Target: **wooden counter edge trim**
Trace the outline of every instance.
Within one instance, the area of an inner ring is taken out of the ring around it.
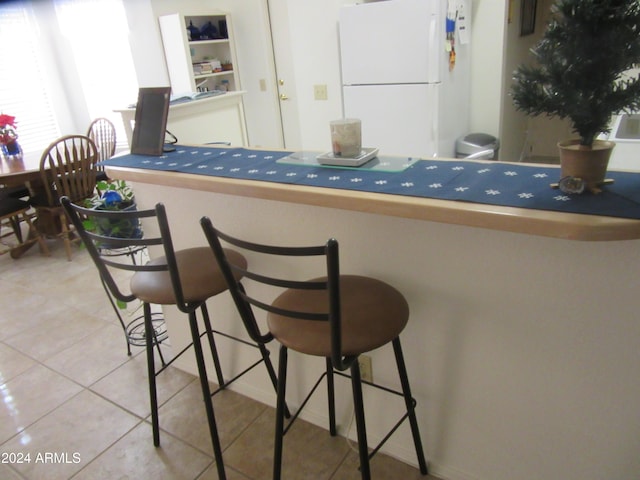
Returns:
[[[303,204],[413,219],[564,239],[586,241],[614,241],[640,239],[640,221],[621,218],[547,211],[396,195],[236,179],[172,172],[121,167],[107,166],[106,170],[110,177],[136,182],[264,199]]]

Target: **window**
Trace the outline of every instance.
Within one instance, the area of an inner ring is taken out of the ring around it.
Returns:
[[[114,108],[126,106],[137,98],[138,89],[136,76],[129,44],[129,34],[126,16],[122,0],[54,0],[61,33],[67,38],[71,49],[90,118],[107,117],[116,125],[117,130],[118,147],[128,147],[121,116],[113,112]]]
[[[91,119],[107,116],[117,127],[118,148],[129,148],[120,115],[113,112],[114,108],[126,106],[137,98],[138,87],[129,44],[128,24],[122,0],[50,0],[38,3],[35,9],[30,2],[5,2],[0,5],[0,75],[0,112],[16,117],[19,142],[25,152],[42,152],[46,146],[63,134],[78,133],[84,134]]]
[[[40,34],[33,17],[33,11],[26,4],[13,2],[0,6],[0,43],[3,47],[0,51],[0,112],[16,117],[17,130],[21,147],[26,152],[40,152],[55,139],[60,136],[60,132],[49,94],[45,86],[45,78],[41,51],[39,50]]]

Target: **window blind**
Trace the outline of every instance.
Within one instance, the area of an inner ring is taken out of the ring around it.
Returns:
[[[121,116],[112,111],[136,101],[138,88],[129,42],[128,24],[122,0],[51,0],[56,9],[34,9],[29,2],[5,2],[0,4],[0,86],[0,112],[16,117],[19,142],[25,152],[40,152],[62,134],[75,133],[85,134],[90,120],[100,117],[109,118],[117,128],[117,146],[118,150],[129,149]],[[73,91],[73,100],[64,96],[70,92],[56,91],[55,103],[50,89],[62,85],[81,85]],[[58,22],[56,27],[40,32],[37,21],[44,22]],[[46,62],[42,59],[55,59],[60,51],[67,55],[65,66],[55,61]],[[85,113],[78,109],[78,105],[86,107]],[[69,131],[69,125],[76,125],[75,131]],[[79,116],[83,118],[69,118],[68,115]]]
[[[25,153],[40,152],[55,139],[61,135],[45,81],[46,76],[39,47],[40,34],[31,9],[26,2],[10,2],[0,6],[0,80],[0,113],[15,116],[19,143]]]

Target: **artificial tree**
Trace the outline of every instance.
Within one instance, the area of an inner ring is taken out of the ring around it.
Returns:
[[[551,8],[551,19],[542,38],[532,50],[536,61],[535,65],[521,65],[516,70],[511,91],[516,108],[531,116],[545,114],[550,117],[569,118],[572,123],[573,131],[579,135],[581,147],[591,147],[599,133],[609,133],[612,115],[624,112],[632,112],[640,109],[640,75],[629,75],[628,71],[640,63],[640,2],[636,0],[557,0]]]

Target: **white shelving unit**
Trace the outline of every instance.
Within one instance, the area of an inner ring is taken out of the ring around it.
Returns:
[[[196,144],[220,141],[230,142],[234,146],[248,146],[248,137],[242,97],[246,92],[242,91],[238,72],[231,20],[229,15],[220,11],[212,11],[211,13],[191,15],[176,13],[160,16],[159,21],[166,61],[172,89],[172,95],[177,97],[203,91],[226,90],[225,94],[200,98],[170,105],[167,129],[177,136],[180,143]],[[122,115],[129,141],[131,141],[135,108],[116,110]],[[200,72],[199,64],[218,60],[222,71]],[[206,25],[210,35],[206,38],[199,38],[191,33],[189,26],[197,27],[199,34]]]
[[[160,16],[159,21],[167,66],[172,88],[173,94],[177,95],[205,90],[218,90],[237,91],[241,88],[237,70],[237,62],[233,38],[231,20],[228,14],[221,12],[201,15],[188,15],[177,13]],[[199,31],[209,30],[210,36],[198,39],[198,35],[192,35],[190,31],[191,25]],[[215,62],[212,71],[200,71],[202,65],[206,67],[209,62]],[[217,69],[216,61],[220,63],[220,69]]]

